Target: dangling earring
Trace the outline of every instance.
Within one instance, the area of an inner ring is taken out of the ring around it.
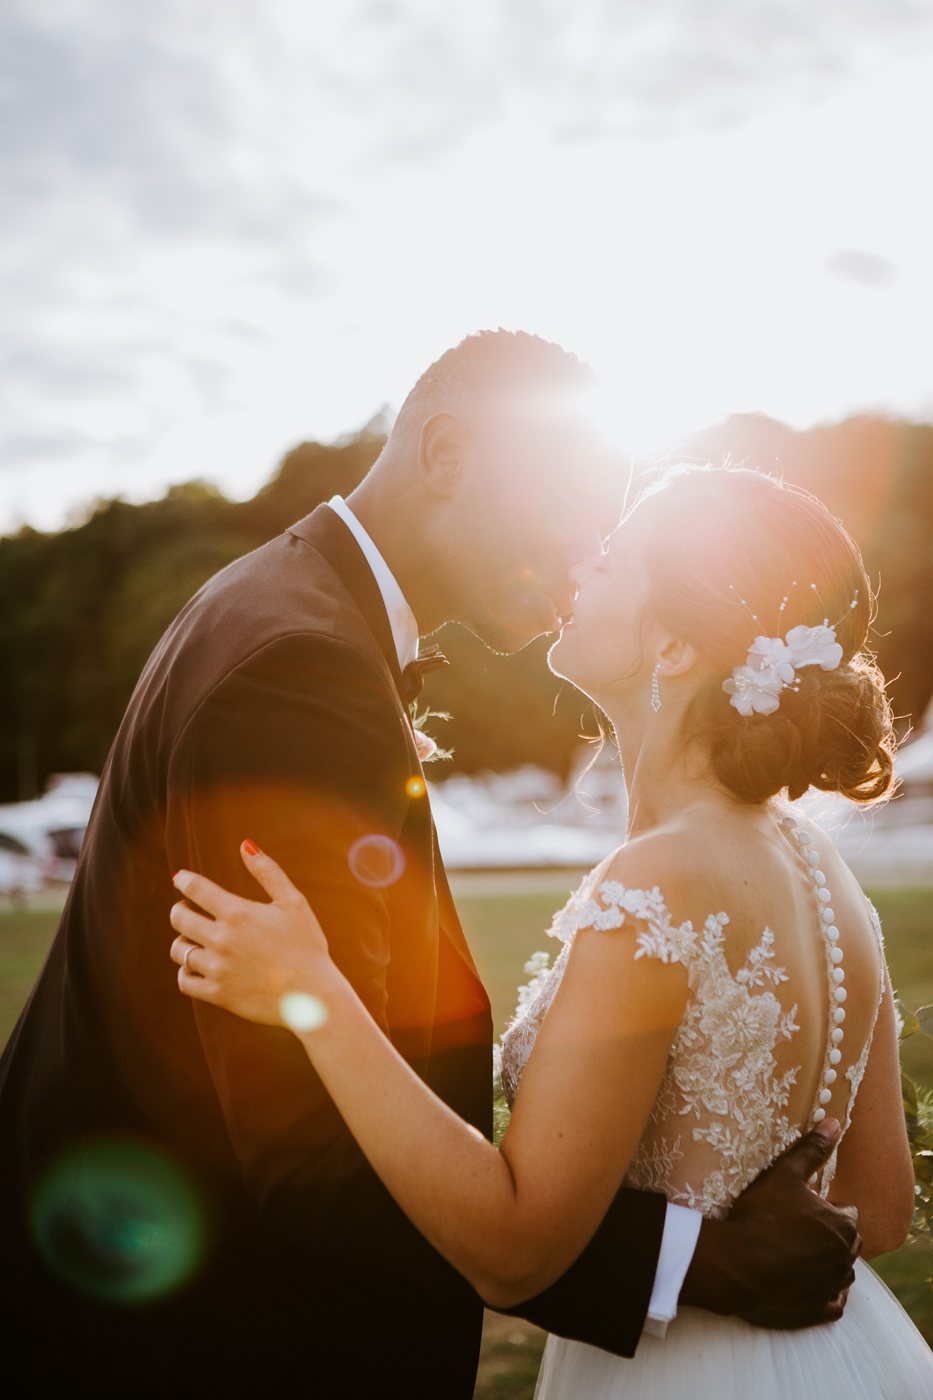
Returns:
[[[659,684],[659,674],[661,662],[659,662],[654,669],[652,675],[651,698],[651,707],[656,715],[662,706]]]

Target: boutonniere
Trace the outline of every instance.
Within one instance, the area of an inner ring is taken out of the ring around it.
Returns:
[[[413,702],[409,707],[409,716],[416,748],[420,762],[449,760],[453,757],[452,750],[441,749],[438,744],[425,730],[425,725],[431,720],[449,721],[450,713],[434,711],[429,709],[419,712],[417,704]]]

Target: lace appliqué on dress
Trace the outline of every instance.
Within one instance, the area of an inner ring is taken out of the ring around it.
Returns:
[[[723,914],[708,917],[701,934],[694,934],[689,924],[676,932],[692,934],[691,956],[678,958],[687,966],[691,994],[646,1131],[629,1170],[630,1183],[644,1188],[666,1190],[672,1199],[708,1214],[721,1214],[753,1178],[797,1136],[797,1130],[785,1113],[799,1066],[778,1075],[774,1049],[780,1040],[790,1040],[797,1030],[795,1005],[786,1011],[771,989],[787,980],[783,969],[774,965],[773,934],[767,928],[734,977],[726,960],[724,930],[729,918]],[[693,1143],[705,1143],[718,1158],[718,1166],[699,1183],[685,1182],[672,1189],[668,1144],[654,1131],[678,1117],[687,1119]]]
[[[522,1073],[532,1050],[537,1033],[560,983],[570,944],[566,942],[549,973],[543,966],[548,954],[537,952],[525,966],[525,970],[533,973],[531,981],[519,989],[516,1016],[502,1037],[499,1061],[499,1073],[504,1094],[510,1110],[513,1105]]]
[[[670,1199],[712,1215],[724,1214],[732,1200],[798,1133],[784,1112],[799,1069],[776,1073],[775,1046],[796,1032],[796,1006],[785,1011],[773,989],[788,979],[774,963],[773,934],[767,929],[734,976],[725,958],[726,914],[710,915],[702,929],[673,922],[659,890],[629,889],[616,881],[586,881],[554,919],[550,933],[565,943],[553,969],[531,1000],[526,1000],[503,1038],[502,1080],[511,1104],[535,1038],[557,990],[576,931],[585,928],[615,930],[630,921],[638,925],[636,958],[648,956],[685,965],[691,993],[648,1124],[626,1177],[632,1186],[663,1191]],[[685,1159],[696,1162],[698,1149],[708,1169],[700,1180],[684,1180]]]

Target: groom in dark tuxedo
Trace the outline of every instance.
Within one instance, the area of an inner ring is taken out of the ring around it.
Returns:
[[[401,1214],[360,1153],[296,1039],[180,996],[169,956],[173,871],[184,865],[251,896],[237,848],[250,835],[289,871],[319,914],[333,955],[387,1035],[435,1092],[486,1135],[491,1131],[490,1008],[450,899],[408,711],[425,671],[440,658],[419,654],[419,636],[457,619],[497,651],[517,650],[570,612],[569,567],[593,547],[596,525],[587,491],[591,446],[560,406],[590,377],[573,355],[528,335],[497,332],[470,337],[431,366],[408,397],[379,462],[347,503],[337,498],[207,583],[175,620],[144,669],[107,763],[73,887],[50,956],[0,1064],[0,1310],[33,1389],[79,1384],[97,1397],[241,1395],[471,1397],[482,1321],[482,1301]],[[594,1239],[561,1281],[514,1312],[557,1332],[630,1356],[645,1325],[661,1330],[681,1300],[774,1326],[798,1326],[838,1316],[858,1242],[853,1219],[815,1197],[804,1184],[828,1153],[832,1136],[815,1132],[746,1192],[727,1221],[709,1223],[656,1195],[622,1188]]]

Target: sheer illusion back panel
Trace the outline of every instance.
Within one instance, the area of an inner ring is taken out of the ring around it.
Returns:
[[[557,990],[579,929],[614,930],[624,925],[637,931],[636,955],[680,962],[687,969],[690,993],[652,1113],[629,1169],[628,1182],[710,1215],[720,1215],[769,1162],[826,1112],[847,1124],[864,1067],[882,989],[883,961],[877,917],[835,854],[824,836],[816,840],[795,826],[787,826],[786,899],[756,926],[754,908],[762,904],[751,881],[732,874],[734,915],[720,908],[700,923],[674,921],[660,889],[633,889],[607,877],[613,858],[596,868],[555,918],[550,932],[564,944],[550,975],[541,979],[503,1039],[502,1072],[506,1095],[513,1101],[538,1030]],[[827,896],[830,876],[841,897]],[[824,1173],[823,1188],[828,1189],[833,1165]]]

